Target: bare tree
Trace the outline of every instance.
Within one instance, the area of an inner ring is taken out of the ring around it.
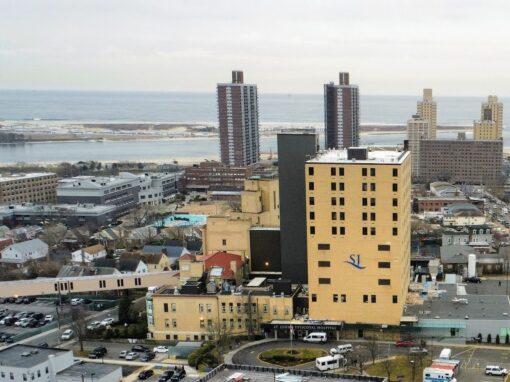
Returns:
[[[81,307],[72,307],[71,312],[71,316],[72,320],[71,327],[75,334],[78,341],[80,345],[80,349],[83,353],[84,348],[83,347],[83,343],[86,338],[87,331],[86,326],[86,321],[85,319],[86,315]]]
[[[369,359],[370,359],[370,355],[366,347],[364,346],[356,346],[352,353],[351,354],[351,359],[354,367],[358,370],[360,375],[362,375],[366,364]]]
[[[391,381],[391,374],[394,372],[395,368],[394,360],[393,359],[389,357],[389,353],[387,357],[381,361],[381,365],[384,370],[386,373],[388,381]]]
[[[365,344],[368,352],[372,361],[372,364],[375,364],[375,360],[376,360],[379,354],[379,345],[377,342],[375,337],[366,337],[367,341]]]
[[[207,330],[210,339],[212,339],[216,350],[218,363],[223,362],[223,350],[227,349],[230,342],[231,335],[231,331],[229,328],[226,320],[221,322],[212,322],[210,326],[208,323]]]
[[[53,224],[45,226],[44,231],[40,236],[41,240],[47,243],[49,247],[49,253],[57,247],[62,241],[64,239],[67,232],[67,228],[62,224]]]

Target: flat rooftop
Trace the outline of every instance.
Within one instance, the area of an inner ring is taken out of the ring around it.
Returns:
[[[54,176],[57,174],[53,173],[23,173],[21,174],[14,174],[6,175],[2,176],[0,173],[0,182],[5,182],[24,179],[39,178],[39,177]]]
[[[35,346],[25,345],[15,345],[0,350],[0,358],[2,366],[12,367],[29,368],[36,366],[47,361],[50,355],[60,355],[71,350],[67,350],[55,348],[43,348]]]
[[[214,382],[224,382],[235,373],[242,373],[251,382],[283,381],[294,382],[319,382],[329,380],[333,380],[339,382],[354,382],[352,381],[380,382],[387,381],[382,377],[374,377],[354,375],[329,374],[323,374],[318,371],[292,370],[280,368],[262,367],[258,368],[253,366],[232,365],[228,365],[207,381]],[[243,370],[249,368],[253,370]]]
[[[348,159],[348,150],[328,150],[318,153],[316,157],[307,161],[307,163],[341,163],[350,164],[354,163],[361,164],[400,164],[409,153],[408,151],[386,150],[371,150],[369,148],[367,159],[363,160],[355,159]]]
[[[0,214],[7,215],[18,214],[22,213],[33,214],[45,213],[50,214],[59,214],[69,212],[82,215],[102,213],[112,212],[115,210],[115,206],[109,205],[81,204],[57,204],[53,205],[47,204],[36,204],[26,203],[22,205],[8,205],[0,206]]]
[[[121,367],[120,365],[116,365],[95,363],[90,363],[84,362],[84,363],[72,366],[58,373],[58,377],[65,377],[68,379],[79,381],[83,381],[82,376],[87,380],[93,376],[94,376],[94,379],[98,379],[106,377],[117,369]]]

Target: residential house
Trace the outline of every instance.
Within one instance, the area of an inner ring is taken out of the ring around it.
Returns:
[[[118,259],[118,263],[117,268],[120,272],[125,274],[128,273],[148,273],[148,268],[146,264],[142,261],[140,257],[131,255],[132,254],[126,254],[128,255],[123,255]]]
[[[226,252],[217,252],[213,254],[205,256],[203,260],[205,271],[209,273],[210,276],[216,277],[222,280],[233,280],[235,285],[240,285],[243,278],[243,265],[244,263],[241,256],[239,255]]]
[[[0,262],[6,264],[16,264],[18,267],[29,261],[45,259],[49,253],[49,249],[48,245],[39,239],[35,239],[9,245],[0,252],[1,255]]]
[[[83,263],[85,264],[90,263],[97,259],[106,257],[107,252],[103,245],[99,244],[80,249],[76,251],[72,252],[72,262],[78,264]]]
[[[468,203],[456,203],[448,205],[443,208],[443,226],[473,226],[484,225],[486,222],[486,218],[483,212],[478,208],[472,204]]]
[[[169,258],[162,253],[157,254],[146,254],[141,256],[141,260],[147,265],[148,272],[157,272],[166,271],[170,270],[170,266],[171,266]]]

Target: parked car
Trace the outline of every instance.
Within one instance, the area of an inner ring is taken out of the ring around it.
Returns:
[[[341,344],[343,345],[339,345],[334,348],[330,349],[330,354],[332,355],[343,354],[354,351],[353,350],[353,348],[352,344]]]
[[[142,353],[142,355],[140,357],[140,361],[144,362],[148,362],[155,358],[155,353],[153,352],[147,351],[149,352]]]
[[[131,347],[131,352],[135,352],[139,353],[146,352],[150,350],[148,347],[141,345],[135,345]]]
[[[107,318],[103,319],[100,323],[101,326],[107,326],[111,325],[116,321],[112,318]]]
[[[45,342],[41,343],[40,343],[37,345],[38,347],[47,348],[49,347],[49,344]]]
[[[129,352],[128,350],[124,350],[119,353],[119,358],[125,358],[126,356]]]
[[[101,325],[102,324],[98,321],[93,321],[91,322],[85,327],[89,330],[94,330],[100,327]]]
[[[480,277],[467,277],[466,279],[465,277],[465,282],[470,283],[481,283],[482,281]]]
[[[28,296],[23,298],[23,303],[26,304],[31,304],[31,303],[36,301],[36,298],[32,296]]]
[[[174,373],[174,371],[172,370],[167,370],[162,374],[158,380],[158,382],[165,382],[169,380],[170,380]]]
[[[88,358],[92,359],[103,358],[107,353],[107,349],[104,347],[98,347],[96,348],[90,352]]]
[[[23,302],[23,297],[19,297],[15,299],[14,303],[17,304],[22,304]]]
[[[424,355],[428,354],[428,350],[426,348],[416,347],[411,347],[409,350],[409,354],[413,354],[420,355],[420,354]]]
[[[485,369],[485,374],[488,375],[495,375],[499,376],[506,375],[508,374],[507,369],[503,368],[499,367],[501,366],[491,365],[487,365]]]
[[[168,353],[168,346],[161,345],[153,348],[153,352],[158,353]]]
[[[140,355],[136,352],[130,352],[126,354],[125,359],[126,360],[134,360],[138,358],[139,356]]]
[[[71,299],[71,305],[74,306],[81,305],[83,303],[83,299],[79,298],[75,298]]]
[[[139,373],[138,378],[140,380],[144,380],[150,378],[153,374],[154,376],[154,371],[151,369],[147,370],[145,370]]]
[[[417,344],[416,343],[414,340],[399,340],[401,341],[396,341],[395,346],[398,347],[416,347]]]
[[[184,368],[184,367],[180,369],[178,369],[176,370],[170,380],[172,382],[177,382],[186,377],[186,372]]]
[[[49,314],[45,316],[44,319],[44,320],[48,322],[52,322],[54,320],[54,316],[50,314]]]
[[[61,340],[69,340],[73,338],[74,336],[74,331],[71,329],[66,329],[61,336]]]

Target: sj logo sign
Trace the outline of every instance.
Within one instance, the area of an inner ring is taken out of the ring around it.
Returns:
[[[349,256],[349,260],[344,262],[349,264],[358,269],[365,269],[366,267],[361,265],[361,258],[359,254],[358,255],[354,255],[354,254]]]

